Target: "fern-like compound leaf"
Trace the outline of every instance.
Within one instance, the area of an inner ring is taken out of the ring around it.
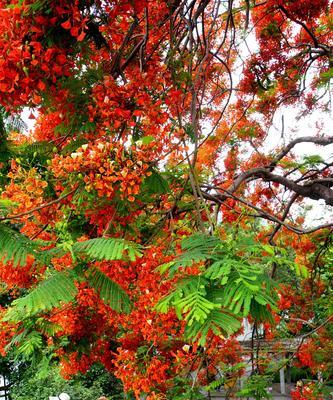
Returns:
[[[119,285],[109,278],[102,272],[98,268],[93,268],[88,272],[88,276],[87,280],[90,286],[94,288],[104,302],[110,306],[114,310],[119,312],[123,311],[125,312],[129,312],[131,308],[131,302],[127,294]]]
[[[12,306],[8,311],[4,319],[15,321],[20,320],[23,316],[26,317],[45,310],[51,310],[52,308],[60,306],[61,304],[70,302],[76,297],[77,291],[73,277],[66,271],[52,273],[50,277],[43,281],[25,296],[17,299],[13,301]]]
[[[30,239],[6,225],[4,224],[0,224],[0,260],[4,263],[12,261],[15,266],[25,265],[28,255],[36,255],[39,247],[37,243],[30,240]]]
[[[73,251],[76,253],[82,253],[86,254],[92,258],[99,260],[117,260],[128,259],[131,261],[135,261],[137,257],[141,257],[142,254],[140,250],[140,246],[135,243],[123,239],[115,238],[96,238],[81,242],[78,242],[73,245]]]

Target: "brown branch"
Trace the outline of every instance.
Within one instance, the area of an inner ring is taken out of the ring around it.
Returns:
[[[48,226],[49,225],[48,223],[46,224],[37,232],[28,239],[33,240],[37,238],[41,233],[45,231],[45,230]]]
[[[218,204],[222,204],[229,198],[233,199],[237,201],[258,212],[258,217],[266,219],[272,222],[278,223],[286,228],[291,231],[299,235],[309,234],[317,231],[322,229],[329,228],[333,226],[333,222],[317,226],[306,230],[296,227],[290,225],[286,223],[277,217],[265,211],[245,200],[231,193],[227,190],[222,188],[218,188],[218,190],[221,190],[227,194],[212,194],[202,191],[202,194],[204,198]]]
[[[300,196],[310,198],[316,200],[323,199],[327,205],[333,205],[333,190],[326,186],[321,183],[318,183],[314,181],[311,181],[303,185],[300,185],[291,180],[279,175],[274,174],[265,169],[261,171],[257,171],[253,173],[253,177],[261,178],[265,181],[273,182],[281,184],[290,190],[291,190]]]
[[[290,210],[290,209],[298,197],[298,195],[296,194],[294,194],[288,203],[281,218],[282,222],[283,220],[284,222],[287,217]],[[273,239],[274,237],[281,227],[281,224],[277,224],[279,225],[276,225],[273,231],[270,236],[269,241],[270,244],[273,245]]]
[[[131,38],[135,30],[135,29],[139,24],[138,18],[134,18],[134,20],[124,38],[122,43],[119,48],[112,62],[110,70],[111,70],[111,74],[116,78],[120,72],[121,71],[120,64],[121,58],[125,49]]]
[[[279,370],[280,369],[284,367],[293,359],[294,359],[300,348],[304,342],[305,339],[313,334],[333,320],[333,316],[330,316],[318,326],[311,331],[301,336],[296,338],[296,339],[300,340],[296,350],[295,350],[287,360],[282,366],[279,366]]]
[[[56,199],[48,203],[43,204],[30,210],[14,215],[3,217],[0,218],[0,221],[4,221],[8,220],[17,219],[22,217],[28,215],[45,208],[57,203],[58,203],[72,194],[77,190],[77,187],[76,187],[68,193],[63,195]]]
[[[323,146],[326,146],[330,144],[333,144],[333,136],[328,137],[324,137],[304,136],[305,137],[300,137],[293,140],[281,151],[271,163],[268,167],[274,168],[280,160],[284,158],[289,152],[295,146],[300,143],[312,143]]]
[[[301,21],[300,21],[295,18],[293,18],[285,8],[285,7],[281,5],[277,7],[285,14],[285,16],[288,18],[292,21],[299,25],[303,27],[303,28],[309,35],[313,41],[314,44],[316,48],[320,47],[320,45],[316,37],[313,32],[309,29],[307,25]]]
[[[262,179],[267,182],[273,182],[278,183],[300,196],[310,198],[314,200],[323,199],[327,205],[333,205],[333,191],[330,187],[332,182],[330,178],[314,180],[308,182],[303,185],[299,185],[294,181],[283,176],[271,173],[279,159],[283,158],[295,144],[302,142],[297,139],[288,145],[278,157],[269,167],[253,168],[240,174],[229,187],[226,191],[233,193],[245,182],[257,179]],[[306,140],[315,143],[324,143],[329,144],[333,143],[333,138],[315,138],[311,137],[311,140]]]

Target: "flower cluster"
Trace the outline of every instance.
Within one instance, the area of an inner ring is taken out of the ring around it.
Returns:
[[[56,156],[52,161],[51,170],[57,178],[69,179],[70,183],[82,182],[87,192],[95,190],[100,197],[113,198],[119,191],[121,197],[131,202],[135,201],[135,197],[139,192],[140,186],[145,176],[149,176],[149,165],[146,152],[135,147],[128,149],[122,145],[118,145],[100,140],[92,144],[83,145],[69,156]]]

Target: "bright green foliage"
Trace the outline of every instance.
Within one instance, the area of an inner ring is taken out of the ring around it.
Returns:
[[[267,388],[271,382],[271,377],[267,375],[251,375],[245,382],[243,388],[236,394],[242,398],[248,398],[250,397],[257,400],[266,399],[272,399],[273,397],[267,389]]]
[[[9,320],[20,320],[20,317],[31,315],[43,310],[50,310],[55,307],[59,306],[63,303],[67,303],[73,300],[77,292],[77,290],[73,279],[67,271],[62,272],[55,272],[47,279],[42,282],[28,294],[13,301],[12,307],[7,314],[6,319]]]
[[[188,325],[186,328],[185,333],[188,338],[196,338],[200,336],[199,343],[200,345],[204,345],[206,341],[206,337],[210,329],[216,334],[224,333],[226,335],[230,335],[238,330],[241,326],[239,319],[235,318],[235,316],[228,314],[228,309],[222,309],[220,310],[215,310],[211,311],[204,322],[205,323],[196,322],[191,326]]]
[[[178,287],[179,292],[174,298],[173,302],[177,310],[183,310],[181,311],[187,314],[185,318],[190,326],[194,321],[203,322],[205,321],[212,310],[219,307],[219,304],[215,304],[207,299],[206,284],[205,280],[199,276],[195,276],[181,281]]]
[[[41,375],[39,369],[27,364],[20,364],[12,373],[9,377],[12,383],[10,394],[13,400],[47,400],[50,395],[57,396],[62,392],[68,393],[73,400],[95,400],[102,395],[107,396],[110,400],[123,399],[122,388],[118,380],[99,365],[93,366],[86,376],[78,375],[75,379],[67,380],[60,375],[58,368],[52,365],[49,366],[45,374]]]
[[[31,331],[25,330],[19,335],[17,335],[11,344],[16,344],[17,346],[15,350],[16,355],[17,359],[21,356],[27,359],[35,355],[42,348],[43,344],[43,338],[41,333],[36,331]]]
[[[14,230],[4,224],[0,224],[0,237],[1,261],[4,263],[9,261],[13,262],[14,266],[25,265],[27,258],[29,254],[36,254],[36,251],[39,247],[37,243],[30,240],[25,236]]]
[[[12,200],[4,199],[0,199],[0,216],[5,216],[10,210],[12,208],[17,204],[11,201]]]
[[[114,310],[119,311],[129,312],[130,310],[131,303],[129,298],[125,291],[122,290],[119,285],[110,279],[98,269],[92,268],[87,272],[89,285],[95,289],[99,294],[102,300],[107,304]]]
[[[207,260],[212,258],[213,252],[217,256],[217,252],[221,243],[219,239],[214,236],[210,236],[202,234],[195,234],[187,238],[183,239],[181,245],[183,252],[174,262],[170,263],[168,268],[171,275],[175,272],[181,267],[191,266],[195,263]],[[163,265],[162,268],[163,271]]]
[[[146,178],[143,185],[143,189],[148,191],[149,193],[154,194],[164,194],[169,192],[170,190],[169,184],[167,180],[159,173],[155,171],[152,174]]]
[[[221,333],[229,335],[237,331],[241,327],[240,320],[250,314],[259,322],[272,318],[267,306],[274,309],[277,298],[272,280],[269,275],[272,265],[275,261],[275,255],[270,246],[263,246],[253,241],[247,236],[237,238],[233,237],[223,242],[217,237],[200,234],[196,234],[183,240],[182,245],[183,253],[173,262],[161,266],[162,271],[168,270],[173,277],[180,268],[188,267],[201,262],[201,273],[198,275],[181,278],[172,292],[158,303],[157,308],[160,312],[166,312],[170,307],[174,307],[179,317],[187,320],[186,335],[190,338],[200,338],[200,343],[204,344],[208,333],[210,329],[217,334]],[[268,252],[268,256],[263,254]]]
[[[14,147],[12,150],[19,155],[22,156],[29,158],[32,156],[34,157],[41,156],[49,156],[52,154],[54,146],[52,143],[45,141],[41,141],[39,142],[35,142]]]
[[[71,251],[73,255],[86,255],[93,259],[100,260],[117,260],[126,259],[133,261],[142,255],[140,246],[133,242],[128,241],[124,239],[114,238],[96,238],[81,242],[77,242],[73,244],[69,243],[64,243],[58,247],[43,251],[41,247],[49,245],[49,242],[37,241],[33,241],[3,223],[0,223],[0,244],[1,254],[4,258],[1,260],[4,262],[11,260],[16,266],[25,264],[28,254],[32,255],[37,259],[44,262],[50,262],[52,257],[59,257]],[[1,203],[0,207],[10,206],[11,204]]]
[[[86,254],[92,258],[99,260],[119,260],[128,258],[130,260],[134,262],[136,258],[141,256],[140,247],[134,243],[127,241],[123,239],[107,238],[97,238],[82,242],[78,242],[73,245],[73,251],[78,254],[82,253]]]
[[[20,316],[21,318],[22,328],[17,334],[13,336],[11,340],[6,347],[6,352],[8,350],[16,363],[29,360],[31,361],[33,365],[39,365],[41,374],[45,373],[53,356],[52,349],[50,354],[45,353],[45,344],[44,335],[49,337],[54,335],[61,330],[60,326],[48,320],[41,317],[29,317],[29,315],[15,315],[13,312],[13,319],[16,318],[16,322]]]
[[[6,320],[17,321],[31,315],[57,307],[74,300],[77,293],[75,280],[86,280],[90,286],[94,288],[104,301],[114,310],[128,312],[130,308],[130,300],[125,291],[98,269],[90,267],[84,267],[69,271],[51,272],[49,277],[43,281],[27,295],[15,300],[6,316]],[[134,243],[122,239],[104,238],[98,238],[76,243],[72,246],[67,247],[63,246],[44,251],[39,249],[40,244],[32,241],[4,225],[0,224],[1,229],[4,234],[0,237],[0,243],[6,261],[12,259],[16,266],[21,264],[29,254],[33,254],[38,260],[50,261],[52,257],[65,255],[70,250],[74,256],[84,255],[96,260],[134,260],[141,255],[140,247]]]
[[[87,140],[83,138],[77,138],[77,139],[72,141],[62,149],[61,154],[65,155],[70,154],[74,152],[83,145],[87,143]]]
[[[52,271],[48,268],[49,277],[42,281],[26,295],[14,300],[6,315],[4,320],[15,322],[22,321],[24,328],[18,335],[14,336],[8,347],[17,346],[16,357],[35,360],[38,355],[45,359],[41,352],[43,345],[43,335],[52,336],[58,330],[57,326],[40,317],[36,318],[37,314],[48,311],[56,307],[60,307],[66,303],[75,302],[77,291],[75,281],[85,280],[100,296],[103,301],[116,311],[123,312],[130,312],[131,302],[126,292],[117,284],[96,268],[80,263],[72,270],[60,271]],[[93,239],[83,242],[77,242],[70,249],[61,247],[45,251],[39,250],[36,242],[30,241],[24,235],[17,233],[18,242],[8,240],[4,242],[7,246],[8,259],[17,253],[17,244],[28,243],[23,254],[26,256],[34,251],[34,256],[46,260],[56,256],[61,256],[71,250],[73,255],[87,255],[93,259],[102,259],[113,260],[126,259],[133,260],[141,254],[137,245],[122,239],[102,238]],[[9,234],[5,237],[12,238]]]

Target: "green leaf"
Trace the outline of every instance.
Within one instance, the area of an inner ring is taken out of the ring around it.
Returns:
[[[226,311],[222,310],[212,310],[208,316],[203,324],[199,321],[187,326],[185,330],[185,335],[188,339],[192,339],[199,340],[198,344],[204,346],[206,342],[207,334],[211,329],[216,331],[215,334],[219,334],[230,335],[234,333],[241,328],[241,324],[240,320]]]
[[[191,266],[195,263],[198,263],[206,260],[207,259],[207,255],[199,251],[195,251],[186,253],[181,254],[174,262],[167,263],[170,265],[163,264],[169,271],[170,275],[172,275],[181,267],[186,267]]]
[[[174,261],[170,261],[170,262],[165,263],[158,266],[156,270],[160,272],[162,274],[163,274],[171,268],[175,263]]]
[[[53,151],[54,145],[51,143],[47,141],[42,141],[38,142],[35,142],[27,144],[23,144],[23,145],[17,147],[17,151],[22,154],[29,156],[33,155],[46,156],[50,155]]]
[[[145,136],[141,138],[135,142],[138,145],[148,145],[152,143],[154,140],[155,142],[155,137],[153,136]]]
[[[77,138],[77,139],[72,141],[68,144],[61,150],[61,154],[65,155],[70,154],[74,152],[83,145],[88,143],[87,139],[83,138]]]
[[[41,349],[43,342],[42,336],[39,332],[35,331],[33,331],[24,336],[23,340],[21,340],[18,346],[15,351],[17,355],[22,355],[26,358],[27,358],[33,355],[36,351],[37,350]]]
[[[170,308],[171,304],[175,297],[175,293],[173,292],[168,295],[164,297],[155,305],[155,309],[159,312],[163,313],[167,313]]]
[[[304,156],[302,162],[302,166],[313,167],[315,167],[319,165],[324,163],[324,162],[323,158],[319,155],[306,155],[308,156]]]
[[[233,260],[229,259],[221,259],[223,260],[218,260],[213,263],[206,271],[204,275],[208,278],[212,280],[220,279],[222,277],[221,285],[223,285],[227,283],[231,270],[233,262]]]
[[[171,276],[181,267],[191,266],[195,263],[197,263],[211,259],[214,259],[218,257],[222,254],[221,246],[221,242],[219,238],[212,236],[204,234],[194,234],[182,240],[181,246],[183,251],[174,261],[163,265],[162,268],[163,271],[169,269]]]
[[[207,234],[197,233],[195,234],[187,237],[182,240],[181,246],[184,251],[199,250],[206,254],[210,254],[211,253],[223,243],[215,236],[211,236]]]
[[[295,263],[294,265],[296,274],[301,277],[306,278],[308,277],[308,270],[305,265]]]
[[[188,135],[192,143],[195,143],[196,138],[195,137],[195,133],[193,127],[193,125],[189,123],[185,125],[184,130],[186,134],[187,135]]]
[[[41,317],[36,319],[36,325],[40,331],[44,334],[48,336],[53,336],[63,328],[59,325],[48,320],[44,318]]]
[[[186,332],[189,338],[199,338],[200,343],[204,343],[210,329],[217,334],[223,332],[228,335],[236,331],[240,326],[239,318],[248,316],[250,314],[256,319],[262,321],[269,319],[267,304],[274,310],[276,303],[276,296],[271,278],[267,275],[266,270],[271,261],[261,255],[265,251],[274,256],[274,250],[269,246],[264,247],[247,235],[235,238],[231,241],[222,242],[218,237],[198,233],[184,239],[181,244],[183,252],[172,261],[161,266],[162,271],[168,270],[172,273],[177,271],[179,267],[186,267],[204,261],[208,265],[207,269],[198,275],[185,278],[178,281],[173,291],[159,302],[156,307],[157,311],[166,312],[170,307],[174,308],[179,318],[183,318],[187,321]],[[261,258],[264,262],[259,264]]]
[[[10,200],[6,199],[0,199],[0,210],[6,210],[11,208],[18,204],[19,203],[16,203]]]
[[[154,194],[164,194],[170,192],[170,189],[168,181],[162,176],[162,174],[155,171],[153,171],[151,175],[146,178],[144,182],[144,187],[149,193]]]
[[[99,269],[93,268],[88,272],[87,280],[90,286],[94,288],[99,295],[103,301],[116,311],[121,312],[119,311],[129,312],[131,308],[131,302],[126,292],[116,283],[109,278],[103,273]]]
[[[55,307],[57,307],[64,303],[68,303],[74,299],[77,292],[73,276],[66,271],[56,272],[48,278],[42,282],[29,293],[25,296],[17,299],[13,301],[12,306],[5,315],[4,320],[11,321],[17,321],[24,317],[32,315],[45,310],[50,310]]]
[[[216,304],[211,302],[205,298],[203,294],[197,291],[188,295],[184,298],[174,302],[174,306],[180,310],[181,312],[186,314],[185,319],[187,321],[189,326],[195,321],[201,322],[205,322],[207,317],[214,308],[220,308],[220,304]]]
[[[0,257],[2,262],[5,263],[9,261],[13,262],[14,266],[25,265],[28,255],[36,255],[39,245],[25,236],[4,224],[0,224]]]
[[[263,246],[262,244],[262,247],[269,255],[274,256],[275,254],[275,248],[272,246],[264,244]]]
[[[78,242],[73,245],[73,251],[78,254],[83,253],[95,259],[100,260],[121,260],[128,259],[131,261],[135,261],[137,258],[142,256],[141,247],[137,244],[133,242],[128,241],[124,239],[114,238],[98,238],[80,242]]]

